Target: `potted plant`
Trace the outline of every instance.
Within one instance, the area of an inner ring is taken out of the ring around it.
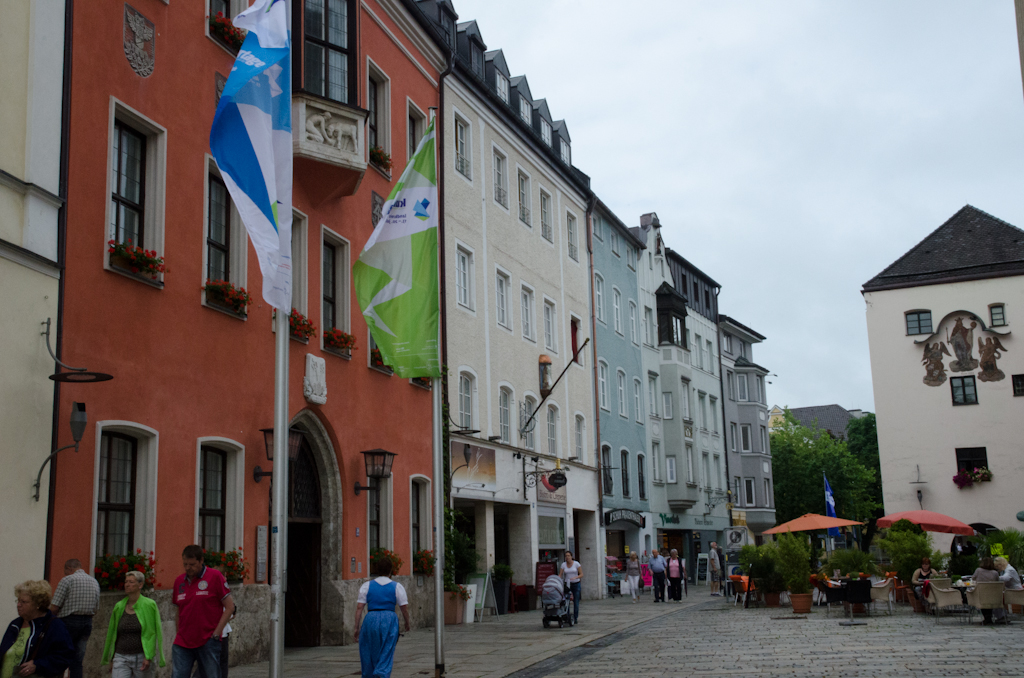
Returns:
[[[872,555],[857,548],[851,549],[838,549],[833,551],[831,555],[820,568],[819,573],[828,577],[837,570],[843,573],[849,573],[852,578],[865,578],[877,573],[878,569]]]
[[[102,591],[123,590],[125,573],[132,570],[144,573],[145,577],[145,587],[150,588],[154,585],[156,560],[152,551],[145,555],[141,549],[137,549],[135,553],[129,554],[123,556],[107,554],[97,559],[94,569],[94,574]]]
[[[243,554],[241,547],[236,549],[225,551],[204,550],[204,563],[222,572],[229,583],[243,582],[248,573],[248,566]]]
[[[879,547],[888,555],[892,569],[896,570],[899,580],[910,586],[914,571],[919,568],[924,557],[930,557],[934,569],[940,569],[946,558],[944,554],[932,550],[931,537],[918,526],[904,519],[893,524],[878,541]],[[907,594],[909,600],[915,611],[925,611],[911,589]]]
[[[392,165],[391,156],[378,146],[372,146],[369,151],[369,156],[370,162],[385,172],[390,172]]]
[[[307,342],[309,338],[316,335],[316,326],[294,307],[289,314],[290,334],[292,337]]]
[[[778,548],[774,542],[769,542],[759,546],[747,545],[740,551],[739,560],[741,568],[749,577],[754,584],[756,590],[760,591],[768,607],[780,607],[780,593],[785,590],[785,582],[781,575],[776,568],[776,561]]]
[[[248,31],[235,27],[230,17],[225,17],[222,12],[218,12],[215,16],[208,17],[210,34],[218,39],[233,51],[237,52],[243,43]]]
[[[345,332],[337,328],[332,328],[325,331],[323,335],[325,347],[333,351],[339,352],[349,356],[351,351],[355,347],[356,339],[354,335]]]
[[[806,536],[789,533],[779,536],[776,567],[786,583],[790,596],[793,612],[799,614],[805,614],[811,611],[812,595],[810,591],[810,551],[807,545]]]
[[[371,350],[370,356],[371,366],[381,370],[391,370],[385,363],[379,348],[374,347]]]
[[[495,595],[495,600],[498,614],[502,615],[507,613],[510,582],[513,575],[513,571],[509,565],[497,563],[492,567],[492,577]]]
[[[452,589],[445,588],[445,602],[444,606],[445,614],[445,625],[451,625],[463,624],[464,618],[465,601],[469,600],[470,594],[469,589],[459,584],[455,584]]]
[[[434,574],[434,566],[436,561],[432,550],[420,550],[415,552],[413,559],[413,573],[417,575],[430,576]]]
[[[133,244],[131,240],[120,242],[108,240],[108,250],[110,262],[112,267],[140,276],[156,279],[158,274],[166,271],[164,259],[158,256],[155,250],[146,250]]]
[[[242,316],[246,315],[247,306],[252,302],[251,297],[243,287],[237,287],[228,281],[208,279],[203,288],[205,290],[207,303],[228,310],[237,315]]]

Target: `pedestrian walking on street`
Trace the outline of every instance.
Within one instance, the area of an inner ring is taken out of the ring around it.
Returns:
[[[579,607],[581,591],[581,579],[583,575],[579,561],[574,561],[572,552],[567,550],[564,557],[565,561],[560,567],[560,575],[569,587],[572,595],[574,607],[574,624],[578,624]]]
[[[632,603],[637,603],[638,599],[641,570],[639,558],[635,551],[630,554],[626,567],[626,574],[632,597]]]
[[[101,661],[104,665],[112,661],[112,678],[149,678],[154,675],[153,664],[165,665],[162,649],[163,643],[161,620],[157,604],[151,599],[140,594],[145,582],[145,574],[137,571],[130,571],[125,574],[124,590],[127,595],[113,607]]]
[[[709,564],[711,583],[710,581],[711,593],[712,596],[720,596],[721,564],[716,542],[711,542],[709,552]]]
[[[669,581],[669,599],[682,603],[682,582],[686,575],[685,564],[679,557],[677,549],[671,549],[670,553],[670,557],[667,562],[667,573]]]
[[[410,631],[410,622],[407,593],[401,584],[392,580],[392,560],[387,556],[379,555],[371,563],[371,575],[375,578],[362,584],[358,592],[354,636],[359,645],[362,678],[390,678],[392,671],[394,654],[399,636],[399,622],[394,610],[397,604],[405,620],[406,633]],[[364,607],[368,611],[361,624]]]
[[[653,549],[651,558],[648,564],[653,577],[654,603],[665,602],[665,582],[667,563],[664,557],[662,557],[657,549]]]
[[[58,584],[50,605],[50,610],[60,618],[67,629],[77,651],[70,667],[70,678],[82,678],[83,674],[82,664],[88,640],[91,634],[93,618],[98,606],[100,594],[99,584],[94,577],[86,572],[78,559],[69,559],[64,565],[64,576]]]
[[[51,587],[47,581],[27,581],[15,587],[18,616],[8,626],[0,643],[0,678],[19,676],[63,677],[65,672],[71,665],[75,656],[75,647],[66,626],[48,607],[51,601]]]
[[[173,589],[173,602],[176,606],[176,635],[172,649],[173,678],[189,678],[194,665],[198,664],[200,678],[218,678],[220,671],[220,650],[223,631],[235,608],[231,592],[224,577],[218,570],[206,566],[204,562],[204,552],[201,546],[192,544],[183,549],[182,561],[185,572],[177,577]]]

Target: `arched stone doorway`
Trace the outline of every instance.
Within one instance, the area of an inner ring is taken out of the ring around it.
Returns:
[[[285,619],[285,646],[313,646],[342,644],[343,636],[335,583],[340,577],[341,480],[335,452],[327,431],[320,419],[311,410],[303,410],[294,417],[290,426],[303,432],[304,440],[298,456],[290,465],[289,483],[288,572]]]

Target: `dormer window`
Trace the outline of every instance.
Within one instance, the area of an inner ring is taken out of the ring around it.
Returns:
[[[551,146],[552,142],[552,129],[550,124],[545,120],[541,120],[541,135],[543,140],[547,145]]]
[[[523,121],[529,124],[532,122],[532,106],[527,98],[520,96],[520,115]]]
[[[562,161],[567,165],[571,165],[571,159],[570,146],[565,140],[561,140],[561,144],[560,153]]]
[[[479,46],[474,45],[471,47],[472,57],[472,69],[475,74],[482,77],[483,75],[483,53]]]
[[[499,98],[508,105],[509,102],[509,81],[500,73],[496,73],[496,88]]]
[[[454,19],[450,15],[445,12],[442,12],[442,24],[445,36],[445,40],[449,47],[455,50],[456,42],[456,27]]]

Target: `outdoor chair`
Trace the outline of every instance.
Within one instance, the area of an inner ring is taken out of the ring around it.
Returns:
[[[925,608],[925,612],[930,611],[928,605],[933,607],[936,603],[934,596],[931,595],[930,591],[938,588],[947,589],[951,587],[952,582],[952,578],[935,578],[929,580],[929,595],[924,599],[927,604]]]
[[[963,616],[966,611],[969,617],[969,609],[963,603],[962,593],[958,590],[953,588],[938,588],[933,586],[930,593],[934,595],[933,610],[938,624],[941,614]]]
[[[887,606],[889,614],[892,614],[894,607],[894,580],[887,578],[884,582],[872,586],[870,592],[871,599],[873,603],[884,602]]]
[[[746,577],[739,575],[730,575],[729,578],[732,583],[732,588],[734,595],[734,606],[738,604],[743,596],[747,591],[747,584]]]
[[[992,610],[1003,609],[1004,591],[1004,584],[1001,582],[980,582],[974,585],[974,589],[967,592],[967,603],[971,606],[973,619],[973,610]]]
[[[870,604],[872,600],[871,591],[872,586],[869,580],[854,580],[849,583],[846,588],[846,603],[848,607],[850,617],[852,618],[854,612],[853,605],[862,605],[865,612],[870,616]]]
[[[1003,594],[1007,617],[1014,611],[1014,606],[1021,606],[1024,610],[1024,590],[1019,589],[1017,590],[1004,590]]]

